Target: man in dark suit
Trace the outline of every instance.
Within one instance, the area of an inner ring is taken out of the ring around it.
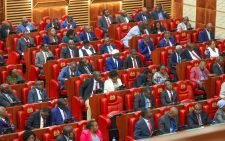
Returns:
[[[47,93],[46,91],[44,87],[43,89],[43,82],[41,81],[36,81],[34,85],[30,90],[28,94],[28,103],[35,103],[45,101],[49,100],[48,99]]]
[[[80,88],[79,96],[85,101],[85,104],[87,108],[87,120],[90,120],[91,118],[91,109],[89,103],[89,97],[90,97],[97,92],[96,91],[96,90],[100,92],[101,94],[100,90],[101,91],[103,92],[104,88],[104,84],[102,80],[101,81],[101,76],[100,72],[96,71],[94,72],[93,73],[93,78],[86,79],[85,81]]]
[[[15,128],[10,121],[9,117],[8,116],[8,112],[7,114],[6,108],[0,106],[0,135],[4,134],[13,133],[15,130]]]
[[[42,128],[50,126],[50,117],[51,109],[49,107],[45,107],[40,110],[41,111],[34,112],[30,115],[27,121],[26,126],[25,125],[26,130],[32,130],[38,128]]]
[[[144,108],[143,110],[142,108],[141,114],[142,118],[135,124],[134,137],[136,140],[141,139],[148,138],[152,136],[154,132],[155,128],[154,119],[152,118],[152,114],[150,109],[148,108]]]
[[[134,111],[137,111],[143,108],[152,108],[154,107],[154,103],[153,99],[154,99],[151,91],[153,90],[149,87],[146,87],[143,91],[143,93],[139,94],[136,95],[134,101]]]
[[[61,135],[59,135],[56,139],[56,141],[75,141],[75,136],[73,132],[73,127],[68,125],[67,125],[63,127],[63,131]]]
[[[116,17],[116,21],[118,24],[125,23],[130,23],[128,22],[132,21],[132,19],[130,15],[129,14],[128,15],[126,11],[122,9],[120,12],[120,16]]]
[[[52,22],[48,23],[45,28],[45,30],[48,30],[48,28],[52,27],[56,30],[60,30],[60,26],[59,23],[58,18],[53,18]]]
[[[140,57],[138,55],[136,50],[134,49],[132,49],[129,56],[128,55],[126,59],[125,57],[124,64],[124,69],[133,68],[138,68],[142,67],[142,63]]]
[[[71,111],[68,106],[67,101],[63,98],[59,98],[57,104],[58,105],[54,107],[51,111],[51,125],[59,125],[65,123],[71,122],[75,120],[73,119]]]
[[[177,93],[174,89],[173,91],[172,85],[170,81],[166,81],[164,85],[165,85],[165,92],[164,90],[161,94],[161,102],[162,106],[166,106],[173,105],[178,103]]]
[[[5,66],[5,60],[3,56],[1,54],[0,56],[0,66]]]
[[[63,47],[61,50],[60,54],[60,58],[72,58],[79,57],[79,50],[75,45],[73,40],[69,40],[68,42],[68,46],[67,47]]]
[[[141,12],[140,12],[136,15],[135,20],[136,22],[150,20],[151,18],[151,16],[148,12],[147,8],[145,7],[143,7]]]
[[[211,124],[212,122],[208,115],[206,111],[202,110],[202,105],[198,103],[194,106],[194,110],[190,112],[187,116],[187,122],[188,128],[197,128],[202,126]]]
[[[91,74],[95,71],[94,70],[91,63],[90,63],[84,58],[80,58],[80,59],[78,67],[78,71],[82,74]]]
[[[114,20],[112,16],[110,16],[110,14],[108,10],[109,9],[104,9],[102,13],[103,15],[98,21],[98,25],[101,30],[103,30],[104,34],[104,37],[107,37],[108,35],[108,29],[113,22],[114,24]]]
[[[200,32],[198,37],[198,41],[201,42],[206,42],[212,40],[216,39],[215,38],[215,36],[212,30],[213,26],[212,23],[208,23],[206,26],[206,29]]]
[[[36,27],[31,23],[30,23],[26,17],[25,17],[23,18],[22,19],[21,24],[17,26],[16,30],[17,32],[17,33],[32,32],[37,31]]]
[[[164,36],[160,41],[159,43],[159,47],[162,47],[173,46],[177,43],[176,42],[173,36],[171,36],[169,31],[165,31]]]
[[[119,57],[119,50],[115,49],[112,51],[112,57],[108,58],[106,61],[106,71],[117,70],[119,70],[123,68],[122,65],[122,61]]]
[[[100,48],[100,54],[107,54],[105,53],[111,54],[114,48],[115,50],[116,48],[116,47],[112,42],[111,44],[111,39],[110,41],[109,37],[105,37],[107,38],[104,38],[104,43]]]
[[[179,125],[178,110],[176,107],[171,107],[173,108],[170,108],[169,112],[164,115],[161,118],[160,116],[159,123],[159,128],[160,134],[163,134],[175,132],[179,129]]]
[[[181,61],[181,54],[183,51],[182,47],[181,45],[177,45],[175,51],[170,55],[169,62],[170,71],[173,75],[174,73],[174,80],[175,82],[178,81],[178,78],[176,70],[176,65],[181,63],[182,59]]]
[[[162,20],[167,19],[170,17],[163,11],[162,6],[161,4],[157,4],[157,6],[156,6],[154,11],[152,11],[151,15],[152,13],[152,18],[155,20]]]
[[[12,90],[10,88],[8,84],[4,83],[0,85],[0,106],[6,107],[20,104],[21,102],[14,94]]]
[[[150,77],[151,75],[151,71],[150,70],[146,70],[145,72],[144,70],[144,73],[139,74],[136,79],[135,82],[134,82],[132,87],[135,88],[146,86],[151,86],[152,84]]]
[[[76,64],[76,62],[71,62],[69,65],[63,68],[62,68],[61,72],[60,72],[58,77],[58,81],[60,84],[60,89],[64,89],[64,83],[66,79],[67,81],[69,77],[79,76],[81,74],[78,70],[78,68]]]
[[[195,44],[189,42],[188,44],[187,42],[186,50],[185,48],[181,55],[181,59],[184,60],[188,61],[195,60],[199,60],[203,57],[201,57],[199,51],[195,46]]]
[[[85,25],[87,26],[84,26],[84,32],[83,30],[80,34],[80,40],[82,41],[89,40],[87,41],[92,41],[97,39],[94,32],[92,31],[90,26],[89,25]]]
[[[214,62],[213,66],[212,67],[212,73],[214,73],[218,76],[221,76],[219,75],[224,74],[224,70],[223,65],[224,64],[223,57],[219,56],[219,58],[218,56]]]
[[[152,42],[149,37],[150,36],[146,36],[145,38],[138,42],[138,48],[141,54],[143,54],[146,58],[146,60],[150,61],[151,59],[151,54],[154,49],[154,46]]]
[[[3,23],[0,27],[0,41],[3,41],[3,47],[7,46],[6,45],[6,42],[7,38],[10,33],[10,27],[9,23]]]

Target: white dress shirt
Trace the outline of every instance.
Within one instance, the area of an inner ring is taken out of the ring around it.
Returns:
[[[133,57],[131,57],[133,68],[135,68],[135,63],[137,67],[139,67],[137,63],[137,59],[135,58],[135,62]]]
[[[69,48],[71,58],[75,57],[72,55],[74,54],[72,49]]]
[[[44,120],[40,114],[40,128],[43,128],[44,126]]]
[[[117,66],[118,69],[118,60],[117,60],[113,57],[112,57],[114,62]]]
[[[65,118],[64,111],[58,107],[60,111],[63,121],[65,120]]]
[[[83,49],[87,52],[88,56],[91,56],[93,54],[91,50],[89,49],[93,48],[89,46],[89,48],[87,50],[83,45],[82,49]],[[79,57],[83,57],[84,56],[82,50],[80,48],[79,53]],[[93,49],[94,53],[95,53],[94,47]]]
[[[113,83],[111,79],[106,80],[104,84],[104,93],[112,91],[115,91],[115,89],[122,85],[121,79],[118,78],[117,81],[117,83]]]
[[[210,58],[218,57],[219,56],[219,52],[218,48],[214,48],[216,49],[214,50],[210,47],[207,48],[210,54]]]
[[[191,56],[193,60],[199,60],[199,59],[200,57],[193,51],[189,51],[189,53]],[[199,57],[199,58],[196,57],[192,54],[194,54]]]
[[[42,51],[44,58],[46,64],[48,56],[47,52]]]
[[[127,24],[128,22],[129,24],[129,19],[126,17],[124,17],[124,18]]]
[[[210,32],[207,30],[206,29],[207,36],[208,34],[208,39],[211,40]]]
[[[36,89],[37,94],[38,98],[38,100],[42,100],[41,93],[40,95],[40,90]]]
[[[132,27],[125,37],[122,39],[121,40],[124,44],[126,48],[129,48],[129,40],[133,38],[131,37],[138,36],[141,34],[140,30],[138,26],[133,26],[135,27]]]

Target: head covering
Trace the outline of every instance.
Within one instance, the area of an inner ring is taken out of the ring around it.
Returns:
[[[222,99],[218,101],[217,104],[218,107],[221,108],[225,106],[225,100],[223,99]]]
[[[113,49],[112,54],[112,55],[120,53],[119,52],[119,50],[117,49]]]
[[[27,141],[27,140],[31,135],[35,135],[34,136],[36,139],[36,135],[34,134],[35,133],[30,130],[26,130],[25,132],[24,130],[23,137],[23,141]]]
[[[182,49],[182,46],[181,45],[177,45],[176,48],[176,50],[181,49]]]

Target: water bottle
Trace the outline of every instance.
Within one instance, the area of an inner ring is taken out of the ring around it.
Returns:
[[[112,141],[116,141],[116,137],[113,137]]]

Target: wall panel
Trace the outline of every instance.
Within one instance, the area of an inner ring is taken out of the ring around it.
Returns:
[[[215,27],[216,34],[216,38],[225,38],[225,1],[223,0],[217,0],[216,11],[216,29]]]
[[[0,3],[0,21],[3,21],[4,19],[4,4],[3,0],[1,0]]]
[[[183,5],[183,17],[188,16],[191,24],[193,28],[194,27],[196,26],[196,0],[184,0]]]

